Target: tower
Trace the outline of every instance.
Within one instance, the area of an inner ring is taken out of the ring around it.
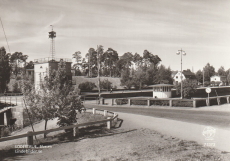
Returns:
[[[55,41],[54,40],[56,36],[56,32],[54,30],[53,32],[53,27],[54,26],[50,25],[52,27],[52,31],[50,32],[49,33],[49,37],[51,40],[50,48],[50,52],[52,60],[54,60],[55,56]]]

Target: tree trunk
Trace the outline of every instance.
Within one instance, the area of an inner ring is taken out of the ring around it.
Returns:
[[[47,124],[48,120],[45,120],[45,131],[47,128]],[[44,138],[46,138],[46,133],[44,133]]]

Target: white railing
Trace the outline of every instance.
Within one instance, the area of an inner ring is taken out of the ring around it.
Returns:
[[[97,109],[93,108],[93,114],[96,114],[96,111],[102,111],[104,112],[104,116],[107,116],[108,113],[114,114],[113,115],[112,117],[108,116],[107,119],[93,122],[84,123],[80,124],[76,124],[68,126],[46,130],[38,131],[35,132],[29,131],[27,133],[13,136],[5,137],[0,138],[0,142],[12,140],[21,138],[26,137],[27,137],[27,144],[29,145],[33,145],[33,136],[35,135],[47,133],[68,129],[73,129],[73,135],[74,137],[78,135],[79,132],[78,127],[87,126],[102,123],[107,123],[107,129],[111,129],[112,125],[112,121],[116,122],[118,117],[118,114],[115,113],[110,111],[102,110]]]

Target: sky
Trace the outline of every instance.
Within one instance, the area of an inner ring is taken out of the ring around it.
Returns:
[[[144,50],[148,50],[153,54],[159,56],[162,60],[161,64],[174,70],[181,70],[181,56],[176,54],[181,49],[186,52],[186,56],[183,56],[183,69],[189,69],[195,72],[203,67],[208,63],[215,67],[216,71],[222,66],[227,70],[230,66],[230,0],[127,0],[0,0],[0,15],[8,41],[11,53],[18,51],[29,56],[29,60],[41,58],[50,57],[50,40],[47,33],[51,31],[52,24],[57,35],[55,42],[55,52],[57,58],[71,58],[76,51],[80,51],[83,56],[87,53],[89,48],[97,48],[97,45],[102,45],[105,50],[112,48],[117,51],[120,56],[127,52],[137,53],[142,55]],[[9,53],[2,26],[0,28],[0,47],[4,46]]]

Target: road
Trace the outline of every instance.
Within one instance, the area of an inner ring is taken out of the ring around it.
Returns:
[[[230,112],[220,111],[206,111],[197,109],[197,110],[184,109],[180,109],[158,108],[148,108],[128,107],[124,107],[104,106],[98,106],[94,104],[87,104],[86,102],[85,107],[88,108],[96,108],[111,111],[118,112],[135,114],[149,116],[160,118],[172,119],[173,120],[181,121],[198,124],[203,125],[219,127],[226,129],[230,129]]]

